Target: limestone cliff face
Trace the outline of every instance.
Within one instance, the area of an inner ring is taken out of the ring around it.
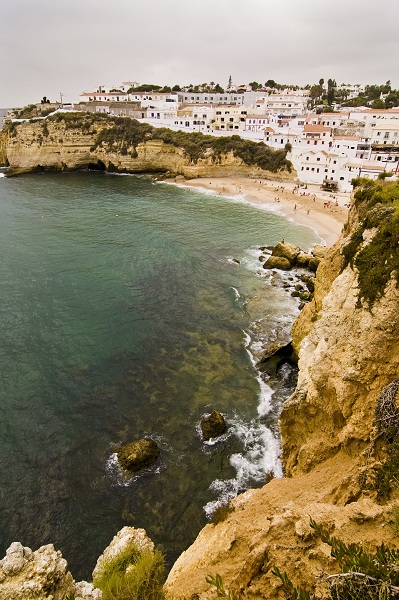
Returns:
[[[204,176],[211,177],[228,176],[267,177],[270,173],[255,166],[248,166],[231,152],[222,155],[216,160],[211,152],[194,162],[186,155],[183,149],[159,140],[149,140],[122,152],[113,145],[111,147],[95,146],[98,133],[107,128],[107,122],[96,122],[88,127],[72,127],[65,121],[37,120],[17,124],[11,128],[6,147],[6,157],[10,166],[10,175],[40,171],[71,171],[90,168],[103,168],[104,170],[137,173],[160,172],[192,178]],[[286,172],[278,174],[280,178],[293,178]]]
[[[3,167],[8,165],[7,158],[7,147],[8,135],[4,130],[0,130],[0,167]]]
[[[59,551],[55,551],[53,544],[43,546],[34,552],[29,548],[23,546],[18,542],[14,542],[8,549],[6,555],[0,562],[0,600],[44,600],[48,599],[57,600],[67,600],[72,597],[76,600],[101,600],[102,595],[100,590],[94,589],[92,585],[86,582],[75,583],[71,574],[68,570],[67,563]]]
[[[226,589],[233,588],[240,591],[243,597],[277,598],[279,580],[270,572],[274,564],[287,572],[293,581],[307,587],[321,571],[334,572],[334,560],[330,558],[329,548],[313,535],[309,527],[309,516],[331,531],[336,530],[342,541],[380,544],[384,541],[395,546],[399,542],[388,525],[391,506],[376,504],[374,494],[361,489],[358,475],[367,471],[373,460],[373,423],[376,400],[384,387],[399,376],[399,293],[395,279],[389,281],[382,296],[369,308],[359,297],[358,271],[349,265],[344,268],[342,249],[359,225],[359,214],[354,206],[340,240],[329,250],[317,271],[314,299],[302,312],[294,327],[293,336],[294,346],[299,357],[299,376],[296,390],[284,406],[281,414],[282,456],[286,479],[273,480],[262,489],[249,491],[233,500],[229,514],[223,522],[207,525],[194,543],[177,561],[168,577],[166,590],[175,600],[197,596],[201,599],[215,597],[214,590],[205,582],[208,573],[221,574]],[[364,245],[375,235],[375,230],[364,230]]]

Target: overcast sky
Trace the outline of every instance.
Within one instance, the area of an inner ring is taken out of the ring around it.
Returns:
[[[385,83],[389,78],[394,88],[399,88],[399,0],[149,0],[2,0],[0,15],[0,107],[15,107],[38,101],[45,95],[53,101],[59,99],[62,91],[66,101],[76,100],[81,92],[95,90],[99,84],[114,85],[131,80],[140,82],[174,85],[215,81],[226,87],[230,74],[234,83],[241,84],[255,80],[263,83],[269,78],[281,83],[313,84],[323,77],[336,79],[337,83]]]

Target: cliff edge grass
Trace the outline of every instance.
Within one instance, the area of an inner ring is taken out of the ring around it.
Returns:
[[[261,142],[257,143],[245,140],[236,135],[229,137],[218,137],[196,133],[175,132],[165,128],[156,128],[127,117],[113,117],[102,114],[80,113],[58,113],[43,119],[33,119],[23,122],[10,122],[5,124],[2,133],[5,156],[3,151],[2,161],[10,166],[9,175],[39,171],[70,171],[82,169],[94,169],[114,172],[137,173],[153,172],[166,173],[170,176],[181,175],[188,177],[233,175],[254,176],[260,177],[278,173],[282,177],[290,177],[292,165],[286,158],[287,150],[273,150]]]
[[[220,574],[225,590],[234,590],[243,598],[283,598],[288,590],[276,574],[275,567],[304,592],[322,598],[339,596],[329,595],[326,577],[340,572],[339,562],[324,540],[334,535],[345,547],[354,544],[370,557],[381,548],[390,547],[394,555],[399,545],[397,522],[399,496],[397,472],[399,467],[398,423],[399,323],[398,257],[399,251],[397,216],[399,197],[399,184],[361,180],[357,182],[354,204],[350,211],[348,223],[337,243],[329,249],[317,270],[314,298],[302,311],[293,328],[293,342],[298,358],[299,373],[296,390],[283,406],[279,421],[282,440],[282,458],[286,478],[272,480],[261,489],[248,491],[232,501],[222,520],[207,525],[190,548],[180,556],[169,574],[165,587],[168,597],[177,600],[196,596],[201,600],[215,597],[215,592],[205,578],[210,574]],[[381,428],[381,409],[384,405],[396,424],[394,433],[386,435]],[[311,526],[311,518],[323,530],[323,536]],[[372,272],[371,283],[366,277],[368,271]],[[356,598],[342,593],[340,598]],[[370,262],[367,269],[365,256]]]

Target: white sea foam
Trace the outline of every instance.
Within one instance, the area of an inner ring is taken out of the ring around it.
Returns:
[[[236,477],[225,480],[217,479],[210,485],[210,490],[216,493],[218,497],[205,505],[204,509],[208,519],[220,507],[225,505],[237,495],[252,485],[264,482],[268,476],[282,477],[282,467],[279,459],[280,449],[279,442],[268,428],[254,419],[250,423],[246,423],[236,417],[229,425],[229,434],[239,438],[243,445],[242,452],[233,454],[228,461],[236,472]]]
[[[231,288],[234,292],[235,293],[235,297],[237,301],[240,300],[241,296],[239,291],[238,290],[238,289],[233,286],[231,286]]]
[[[260,374],[258,374],[257,379],[260,389],[258,399],[259,397],[259,401],[257,410],[259,417],[264,417],[270,412],[271,408],[271,400],[273,395],[273,391],[271,387],[266,383]],[[243,331],[245,343],[244,341],[245,348],[249,356],[254,368],[256,368],[256,361],[251,351],[253,345],[251,336],[247,332]]]
[[[116,453],[112,453],[108,459],[106,465],[106,470],[107,474],[111,479],[115,485],[122,487],[127,487],[138,477],[127,473],[120,466]]]
[[[229,460],[230,464],[236,471],[236,477],[225,480],[216,479],[210,486],[210,490],[218,494],[218,498],[205,505],[204,509],[208,519],[220,507],[225,505],[237,495],[252,485],[265,482],[268,476],[282,477],[282,467],[280,459],[280,446],[279,441],[268,427],[255,418],[248,423],[237,416],[228,422],[229,427],[224,437],[233,436],[239,439],[243,446],[243,451],[232,455]],[[273,390],[262,378],[260,374],[257,378],[259,385],[258,405],[257,410],[260,419],[270,412]],[[248,332],[243,331],[244,337],[244,344],[254,368],[256,362],[251,352],[252,339]],[[222,440],[219,438],[212,443]]]
[[[1,178],[5,177],[5,174],[4,173],[0,173],[0,178]]]

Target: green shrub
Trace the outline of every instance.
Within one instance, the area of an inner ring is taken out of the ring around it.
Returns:
[[[326,530],[311,519],[310,525],[320,537],[322,542],[328,544],[331,549],[331,556],[335,558],[340,572],[324,577],[328,587],[328,597],[332,600],[387,600],[398,597],[399,593],[399,550],[390,548],[384,544],[376,548],[374,552],[369,552],[359,544],[346,544],[337,538],[329,534]],[[274,567],[272,572],[281,580],[286,600],[309,600],[316,599],[314,595],[303,589],[294,585],[285,572],[281,573],[278,568]]]
[[[370,309],[376,300],[382,296],[388,282],[393,275],[398,285],[399,278],[399,186],[397,182],[384,183],[363,179],[356,181],[357,189],[355,193],[355,201],[361,220],[360,225],[342,251],[345,260],[344,267],[349,264],[356,267],[358,271],[359,299],[365,299]],[[362,247],[364,240],[364,231],[375,227],[379,228],[370,242]]]
[[[103,600],[164,600],[163,586],[165,575],[165,563],[163,554],[158,550],[153,553],[135,548],[129,548],[118,554],[115,558],[107,562],[100,574],[95,577],[93,581],[94,585],[103,591]]]
[[[212,585],[216,588],[218,597],[226,598],[228,600],[240,600],[240,595],[233,590],[225,590],[223,582],[221,576],[218,574],[214,575],[210,574],[206,578],[206,582],[211,585]]]
[[[389,523],[394,532],[397,538],[398,537],[399,539],[399,506],[397,505],[392,508]]]

